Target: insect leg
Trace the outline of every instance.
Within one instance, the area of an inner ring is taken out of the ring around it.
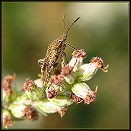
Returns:
[[[43,76],[44,72],[43,74],[45,66],[45,58],[41,59],[39,59],[38,62],[39,67],[40,65],[41,70],[41,74],[37,75],[41,77],[40,78],[44,79],[43,78],[44,74]]]
[[[62,53],[62,59],[63,57],[61,64],[62,67],[66,65],[68,62],[68,60],[64,51]]]
[[[41,69],[41,74],[40,76],[42,79],[45,86],[47,84],[49,75],[46,63],[46,59],[44,57],[43,59],[39,59],[38,61],[38,65],[39,65]]]
[[[45,69],[45,73],[44,80],[44,84],[45,86],[48,82],[49,80],[49,73],[46,65]]]

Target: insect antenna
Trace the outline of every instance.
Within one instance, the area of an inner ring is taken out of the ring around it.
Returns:
[[[71,25],[70,25],[68,29],[65,33],[66,34],[68,34],[69,31],[74,24],[76,21],[77,23],[77,21],[80,17],[77,18],[77,19],[73,21]],[[64,21],[64,26],[65,26],[65,22]],[[64,28],[65,28],[65,27],[64,27]]]
[[[74,24],[80,17],[79,16],[76,20],[75,19],[69,27],[67,31],[66,30],[65,17],[65,15],[63,15],[63,19],[64,29],[65,34],[67,35],[69,31]],[[72,49],[77,50],[76,48],[72,46],[68,43],[65,43],[72,48]]]
[[[72,46],[68,43],[65,43],[73,49],[76,50],[78,49]]]
[[[66,27],[65,20],[65,15],[63,15],[63,19],[64,29],[64,33],[66,31]]]

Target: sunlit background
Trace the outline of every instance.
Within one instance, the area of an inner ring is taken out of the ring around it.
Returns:
[[[88,84],[93,91],[97,85],[99,86],[96,99],[96,102],[87,105],[83,103],[77,105],[75,104],[71,105],[62,119],[58,113],[57,113],[46,116],[40,115],[40,120],[35,122],[25,121],[17,122],[9,129],[30,129],[63,128],[80,128],[103,129],[103,128],[110,129],[114,128],[117,129],[129,128],[129,57],[129,6],[128,2],[79,2],[3,2],[2,5],[2,77],[8,74],[16,73],[16,81],[18,89],[21,90],[22,84],[25,80],[28,77],[33,80],[37,79],[40,72],[40,69],[37,63],[38,59],[43,58],[46,52],[48,44],[52,42],[56,38],[63,33],[63,14],[65,14],[66,27],[68,28],[71,23],[80,15],[80,19],[75,24],[69,32],[67,41],[73,46],[79,49],[83,49],[87,52],[87,56],[84,62],[89,62],[92,57],[97,56],[101,57],[104,60],[105,64],[109,64],[109,70],[106,74],[100,70],[97,73],[92,79],[88,81]],[[67,47],[66,53],[69,61],[70,60],[72,51],[71,47]]]

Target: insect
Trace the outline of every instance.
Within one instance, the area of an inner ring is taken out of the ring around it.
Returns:
[[[49,80],[49,76],[50,78],[51,74],[55,74],[59,73],[59,72],[61,68],[61,66],[65,64],[65,58],[67,62],[66,54],[65,53],[66,45],[70,46],[72,49],[76,50],[76,48],[75,48],[68,43],[66,42],[67,38],[67,35],[69,31],[74,24],[80,17],[79,17],[72,22],[72,23],[67,30],[66,32],[65,20],[65,16],[63,16],[64,30],[64,31],[63,35],[61,35],[55,40],[50,44],[49,43],[47,51],[45,57],[46,58],[40,59],[39,58],[38,63],[41,68],[41,77],[44,83],[45,86],[48,82]]]

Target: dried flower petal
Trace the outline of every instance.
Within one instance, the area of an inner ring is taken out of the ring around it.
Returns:
[[[66,107],[62,107],[64,108],[60,108],[58,111],[58,112],[62,118],[64,116],[65,112],[67,109]]]
[[[50,99],[56,96],[57,94],[57,90],[54,88],[49,88],[46,93],[48,99],[49,97]]]
[[[4,80],[5,79],[10,85],[12,82],[16,77],[16,75],[14,73],[13,75],[9,75],[5,76]]]
[[[68,76],[71,72],[73,68],[67,65],[65,66],[61,69],[61,75],[64,77]]]
[[[72,94],[71,97],[76,104],[77,102],[77,104],[82,102],[83,100],[79,97],[74,94]]]
[[[47,87],[45,91],[46,93],[47,98],[51,98],[49,99],[56,97],[58,93],[62,92],[66,89],[63,88],[65,88],[63,84],[59,85],[58,85],[51,83],[50,86]]]
[[[24,82],[23,87],[23,89],[27,95],[30,100],[35,101],[42,99],[44,97],[43,90],[42,91],[41,87],[37,87],[34,81],[30,80],[31,79],[26,79],[26,82]]]
[[[11,117],[6,115],[5,117],[4,115],[3,122],[3,126],[6,128],[8,128],[8,126],[12,126],[13,125],[13,121]]]
[[[2,82],[2,87],[4,92],[7,97],[9,97],[11,95],[12,91],[11,86],[12,82],[15,78],[15,74],[11,75],[9,75],[5,76]]]
[[[38,120],[39,116],[38,117],[38,112],[32,107],[31,106],[27,106],[23,111],[23,114],[25,115],[23,115],[25,119],[30,120]]]
[[[52,75],[50,79],[50,82],[56,85],[60,85],[62,81],[62,76],[60,75]]]
[[[13,124],[13,117],[12,117],[10,112],[6,109],[3,109],[3,117],[2,115],[3,121],[3,126],[6,128],[8,128],[8,126],[12,126]]]
[[[3,91],[4,95],[5,93],[5,98],[6,96],[9,97],[11,95],[12,91],[12,89],[10,88],[4,88]]]
[[[30,80],[31,79],[26,79],[26,80],[23,84],[23,90],[26,91],[30,91],[36,88],[37,87],[34,81]]]
[[[82,50],[75,50],[72,54],[72,56],[76,58],[80,58],[80,57],[84,59],[86,56],[86,51],[85,53],[84,49],[80,49]]]
[[[4,79],[3,78],[2,85],[3,90],[7,91],[5,90],[10,89],[10,84]]]
[[[75,80],[76,76],[74,72],[72,72],[73,68],[71,66],[67,65],[65,66],[61,69],[61,76],[64,77],[65,81],[70,84],[73,84]]]
[[[90,103],[95,101],[96,99],[96,94],[98,86],[97,86],[95,90],[96,91],[89,91],[87,96],[86,96],[83,98],[85,103],[87,104],[91,104]]]
[[[91,63],[95,63],[98,69],[99,67],[102,71],[107,72],[108,70],[107,69],[109,65],[108,64],[105,68],[104,65],[104,60],[103,62],[102,58],[98,57],[93,57],[90,61]]]

